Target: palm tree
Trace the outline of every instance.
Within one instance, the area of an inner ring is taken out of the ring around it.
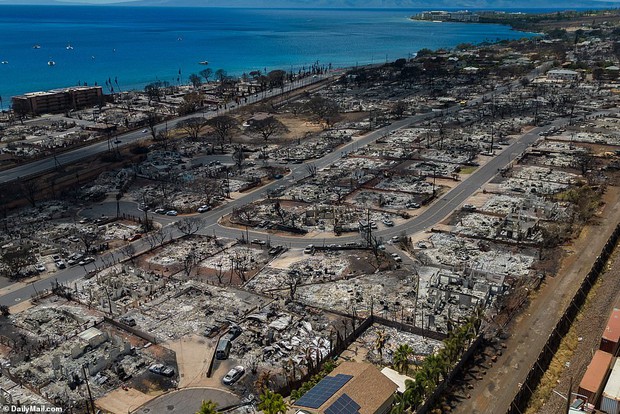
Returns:
[[[266,414],[285,414],[288,408],[287,405],[284,401],[283,396],[268,389],[266,387],[260,397],[260,402],[258,408]]]
[[[393,361],[394,368],[400,372],[408,373],[409,365],[409,358],[414,352],[413,348],[407,344],[401,344],[399,346],[394,354]]]
[[[215,403],[210,400],[207,401],[203,400],[200,409],[195,413],[198,414],[215,414],[217,413],[216,406],[217,408],[217,403]]]

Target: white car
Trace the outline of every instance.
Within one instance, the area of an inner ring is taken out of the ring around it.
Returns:
[[[173,376],[175,372],[174,368],[167,366],[163,364],[154,364],[149,367],[149,371],[156,374],[162,375],[167,377],[171,377]]]
[[[171,216],[177,216],[178,214],[179,213],[175,210],[170,210],[166,212],[166,215]]]
[[[198,213],[202,213],[206,212],[210,210],[210,206],[208,205],[201,205],[197,210]]]
[[[148,131],[149,130],[146,129],[142,130],[142,133],[148,133]]]
[[[236,366],[233,368],[223,377],[222,382],[226,385],[232,385],[242,377],[245,371],[244,367],[242,366]]]
[[[42,272],[46,271],[46,266],[44,264],[40,263],[39,263],[37,264],[36,264],[35,268],[38,272]]]

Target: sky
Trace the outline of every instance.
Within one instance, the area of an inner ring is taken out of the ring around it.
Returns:
[[[375,8],[458,8],[501,8],[505,9],[512,8],[518,9],[535,8],[558,8],[591,7],[595,8],[612,7],[620,7],[620,0],[549,0],[545,1],[535,0],[0,0],[0,5],[7,4],[68,5],[66,4],[97,5],[165,6],[204,6],[229,7],[323,7],[360,8],[364,7]]]

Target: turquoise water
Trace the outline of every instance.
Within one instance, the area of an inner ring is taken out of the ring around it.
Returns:
[[[0,66],[0,95],[6,104],[11,96],[27,92],[75,85],[82,83],[103,85],[107,79],[117,80],[121,90],[135,89],[157,80],[187,83],[188,76],[205,68],[197,62],[206,60],[213,71],[221,68],[234,75],[254,70],[277,69],[294,70],[318,62],[339,67],[382,62],[408,56],[423,48],[451,47],[464,42],[474,43],[530,36],[499,25],[417,22],[407,18],[420,10],[402,9],[396,10],[266,9],[94,7],[66,6],[0,6],[0,60],[9,62]],[[47,65],[50,60],[55,62],[54,66]]]

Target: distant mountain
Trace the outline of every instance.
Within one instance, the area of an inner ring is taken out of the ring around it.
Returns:
[[[620,7],[620,0],[549,0],[545,1],[535,0],[401,0],[0,0],[0,4],[35,4],[40,5],[44,4],[55,5],[80,4],[99,5],[106,4],[131,6],[190,7],[237,7],[328,8],[403,8],[452,9],[456,8],[471,9],[500,9],[571,8],[595,8]]]

